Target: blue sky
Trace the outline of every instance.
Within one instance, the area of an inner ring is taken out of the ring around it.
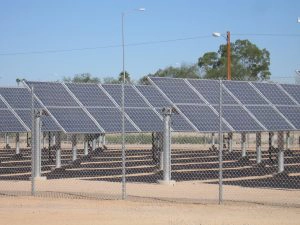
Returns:
[[[200,56],[209,51],[217,51],[219,46],[226,41],[222,38],[215,38],[210,35],[215,31],[225,33],[229,30],[232,34],[232,43],[237,39],[248,39],[260,48],[265,48],[271,52],[271,71],[273,80],[286,81],[291,80],[295,73],[295,69],[300,69],[300,24],[296,21],[300,14],[300,0],[271,0],[225,1],[177,0],[147,0],[113,0],[109,1],[91,0],[53,0],[49,1],[33,0],[0,0],[0,86],[14,85],[17,77],[29,80],[58,80],[65,76],[88,72],[101,78],[112,76],[116,77],[122,69],[121,26],[121,13],[126,11],[125,22],[125,43],[129,44],[170,40],[193,37],[199,37],[188,40],[164,42],[133,46],[127,46],[125,50],[125,66],[132,78],[136,80],[143,76],[169,66],[177,66],[183,63],[195,63]],[[50,53],[44,51],[90,48],[107,47],[87,50]],[[145,12],[131,11],[140,7],[146,8]],[[274,36],[261,36],[256,34],[279,34]],[[26,54],[39,51],[45,52],[40,54]],[[10,54],[12,53],[27,53],[25,54]]]

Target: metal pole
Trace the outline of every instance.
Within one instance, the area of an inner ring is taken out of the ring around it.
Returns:
[[[233,134],[231,131],[228,135],[228,145],[229,145],[228,147],[230,154],[233,150]]]
[[[35,186],[35,163],[35,142],[35,125],[36,121],[35,120],[34,103],[34,87],[31,87],[31,115],[32,119],[31,134],[31,195],[34,196],[35,194],[36,189]],[[27,134],[27,140],[28,143],[28,133]],[[29,142],[27,145],[28,146]]]
[[[84,137],[84,156],[87,156],[88,154],[88,138],[86,134]]]
[[[33,179],[42,177],[41,176],[41,137],[41,117],[41,112],[37,110],[35,110],[35,114],[34,135],[34,149],[33,147],[34,155],[34,175]]]
[[[242,157],[246,157],[247,156],[246,147],[246,133],[242,133],[241,136],[241,141],[242,153]]]
[[[227,80],[231,80],[231,58],[230,47],[231,49],[230,44],[230,33],[231,32],[227,31]]]
[[[55,146],[56,144],[56,138],[55,133],[53,133],[52,138],[52,146]]]
[[[19,133],[16,133],[16,155],[19,155],[20,153],[20,146],[19,137]]]
[[[96,149],[96,145],[97,139],[95,135],[93,136],[92,145],[92,151],[95,151]]]
[[[286,150],[289,150],[290,148],[290,132],[287,132],[286,135]]]
[[[124,88],[126,76],[125,73],[125,58],[124,31],[124,17],[125,13],[123,11],[122,16],[122,64],[123,70],[122,83],[122,108],[121,106],[122,114],[122,199],[126,199],[126,161],[125,142],[125,97]]]
[[[9,145],[9,138],[8,133],[5,133],[5,147],[6,149]]]
[[[212,133],[212,145],[215,145],[215,133]]]
[[[223,149],[223,142],[222,123],[222,85],[222,80],[220,80],[219,83],[219,204],[221,204],[223,200],[223,159],[222,161],[223,155],[222,156]]]
[[[170,183],[171,181],[171,132],[170,125],[172,109],[170,108],[166,108],[163,110],[164,120],[164,124],[163,143],[163,182],[166,183]]]
[[[77,160],[77,137],[75,133],[73,136],[72,134],[72,160],[73,162]]]
[[[260,164],[262,160],[261,144],[261,134],[262,133],[258,132],[256,134],[256,156],[257,156],[256,160],[257,164]]]
[[[280,173],[284,172],[284,134],[281,130],[279,133],[278,131],[278,150],[279,148],[278,157],[278,173]]]
[[[57,132],[56,145],[56,169],[61,168],[61,133],[59,132]]]

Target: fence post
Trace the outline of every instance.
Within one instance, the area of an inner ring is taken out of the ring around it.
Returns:
[[[262,133],[258,132],[256,134],[256,157],[257,155],[256,160],[257,164],[260,164],[262,159],[261,144],[261,134]]]
[[[222,123],[222,97],[223,99],[222,92],[222,80],[220,80],[219,83],[219,203],[220,205],[223,201],[223,160],[222,162],[223,154],[223,142]]]

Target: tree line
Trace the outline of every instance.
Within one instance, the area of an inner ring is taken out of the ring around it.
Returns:
[[[145,75],[137,81],[131,80],[130,74],[126,71],[125,73],[126,83],[148,84],[147,77],[162,77],[181,78],[204,79],[226,79],[227,75],[227,45],[220,45],[217,52],[206,52],[200,57],[199,57],[197,62],[189,64],[182,64],[181,66],[177,67],[170,66],[162,69],[158,69],[155,73]],[[269,80],[271,75],[269,68],[270,64],[270,54],[268,50],[259,48],[248,40],[237,40],[233,43],[231,43],[231,74],[232,80]],[[68,82],[99,83],[121,83],[123,80],[123,72],[120,72],[117,78],[111,77],[106,77],[101,80],[97,77],[90,74],[91,73],[76,74],[70,77],[64,77],[63,80]],[[19,78],[16,82],[20,82]]]

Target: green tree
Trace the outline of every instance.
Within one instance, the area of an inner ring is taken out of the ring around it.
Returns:
[[[81,74],[76,74],[72,77],[65,77],[64,76],[63,81],[69,82],[80,83],[100,83],[100,79],[96,77],[94,77],[89,73],[83,73]]]
[[[131,83],[131,80],[130,75],[126,70],[125,72],[125,83]],[[118,79],[119,83],[122,83],[123,81],[123,72],[124,71],[120,72],[120,75],[119,73]]]
[[[259,49],[256,45],[252,43],[248,40],[238,40],[231,44],[231,69],[232,73],[231,76],[233,80],[265,80],[269,79],[271,74],[269,70],[270,62],[270,53],[265,49]],[[212,79],[225,79],[227,76],[227,45],[220,45],[218,52],[208,52],[198,59],[198,64],[202,77]]]
[[[107,77],[103,78],[103,83],[106,84],[116,84],[120,83],[118,79],[111,77]]]
[[[200,73],[197,64],[187,65],[189,64],[183,64],[179,67],[175,67],[171,66],[167,67],[164,69],[160,69],[153,74],[149,74],[146,76],[142,77],[139,81],[140,84],[149,84],[148,79],[147,81],[147,76],[159,77],[163,77],[182,78],[186,78],[199,79],[200,77]]]

